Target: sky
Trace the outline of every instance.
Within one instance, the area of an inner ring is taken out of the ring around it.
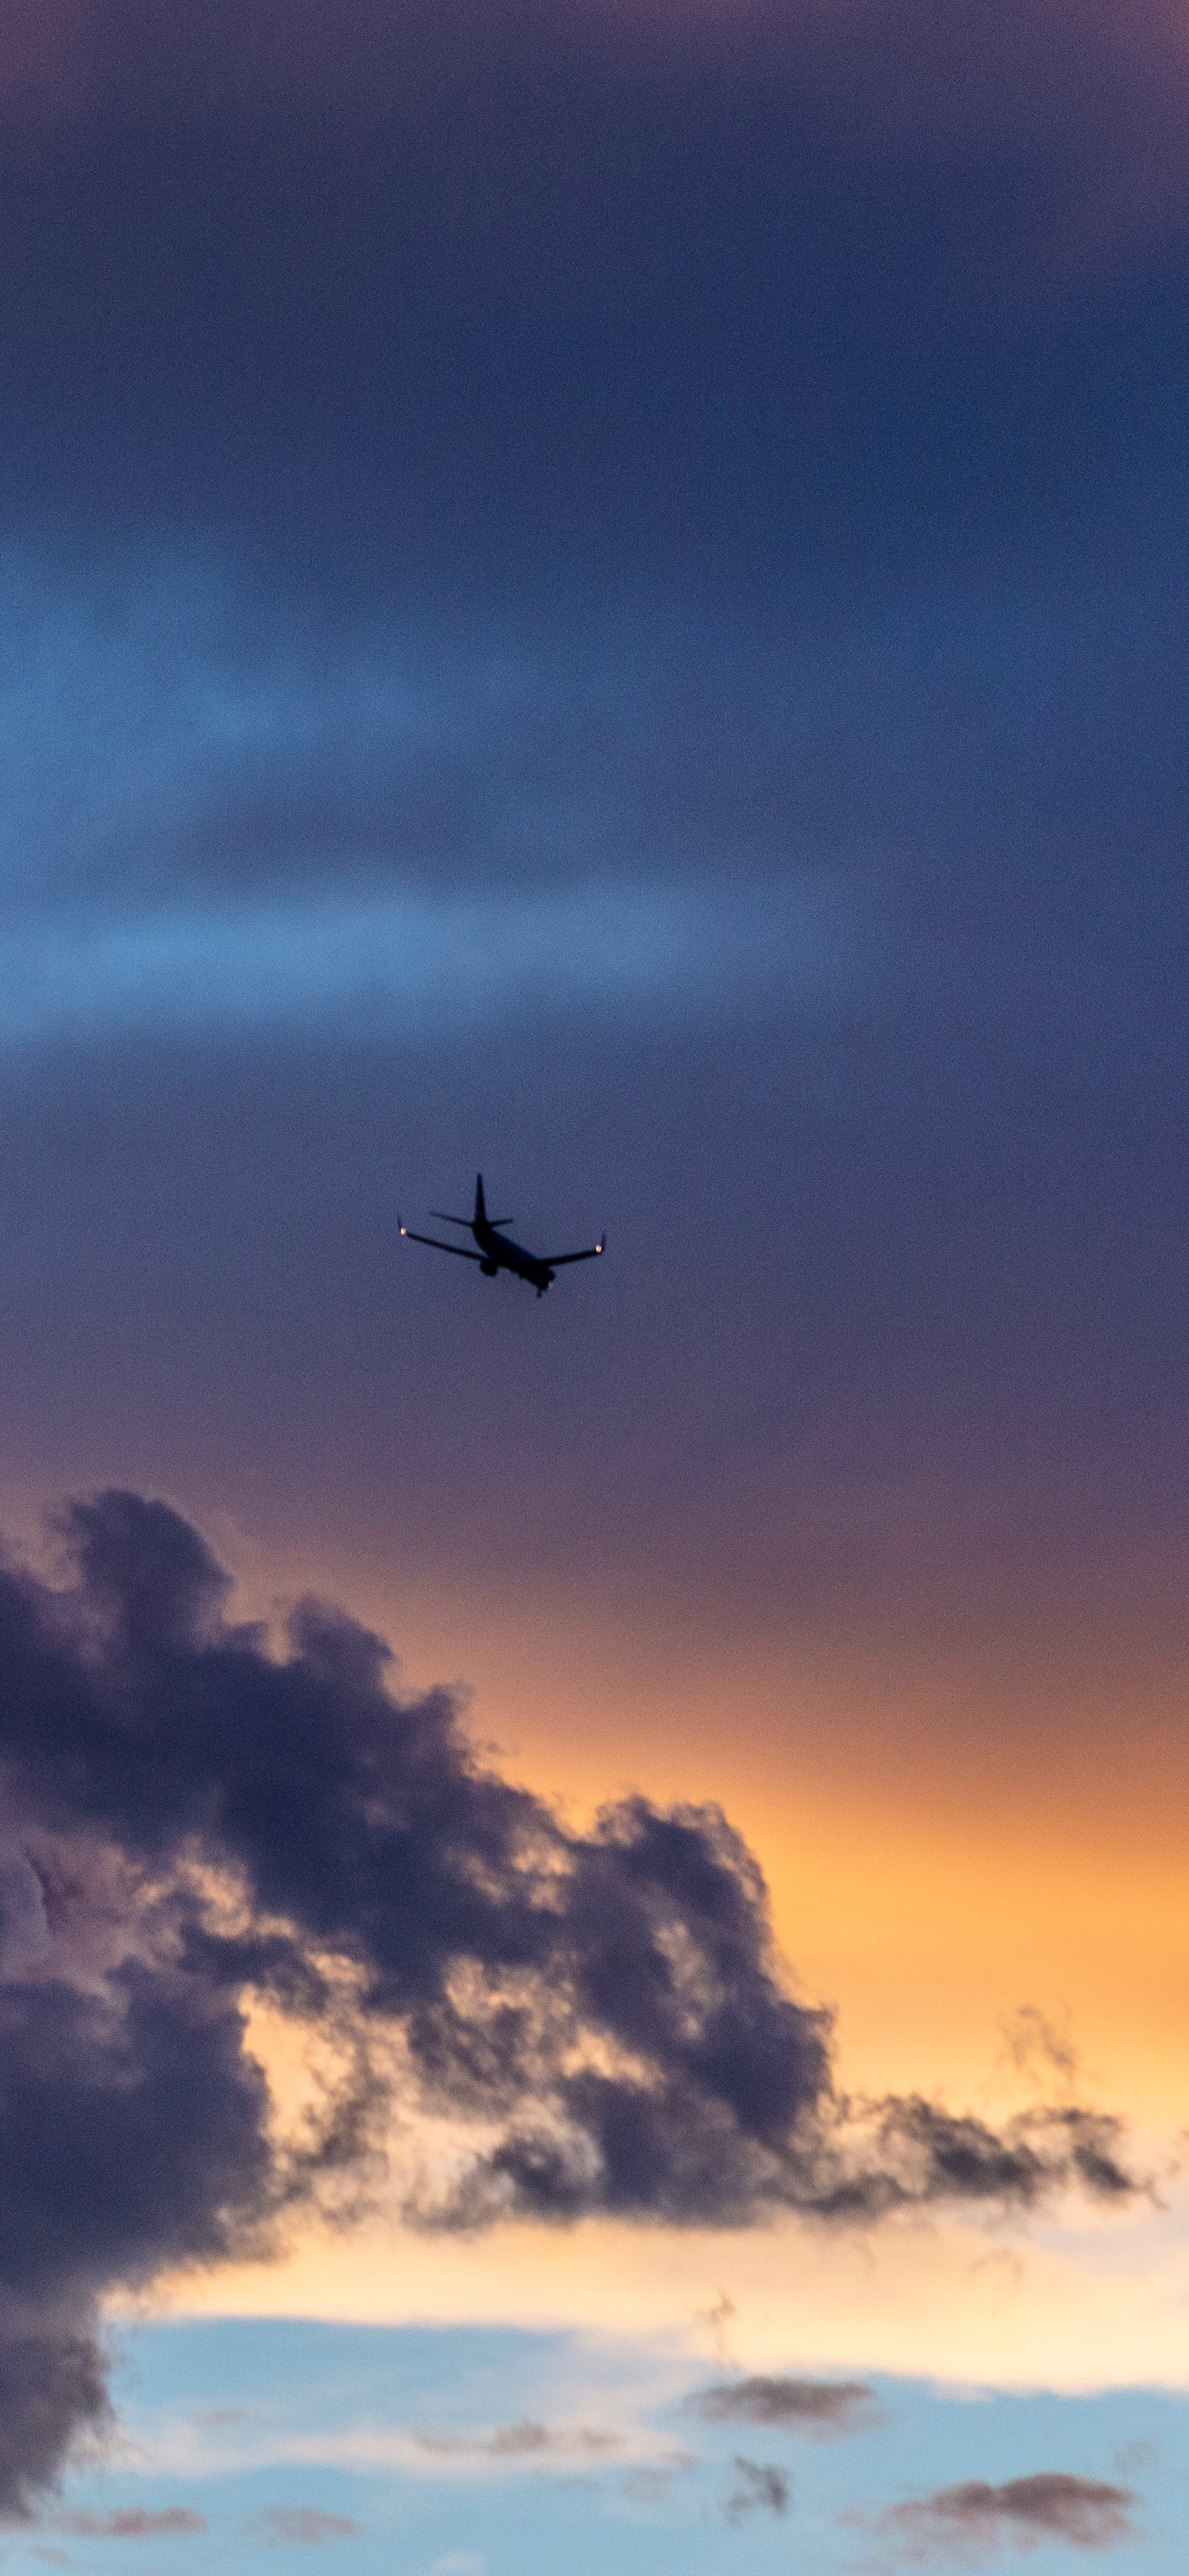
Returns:
[[[314,2563],[419,2576],[806,2569],[1182,2567],[1189,2374],[1186,1307],[1189,30],[1175,0],[436,0],[0,1],[0,2065],[0,2563],[170,2570]],[[535,1250],[609,1241],[541,1300],[400,1240],[483,1174]]]

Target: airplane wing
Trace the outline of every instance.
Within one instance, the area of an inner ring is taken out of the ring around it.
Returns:
[[[478,1252],[456,1244],[446,1243],[436,1238],[430,1238],[402,1225],[399,1230],[402,1237],[420,1242],[456,1255],[478,1261],[484,1257]]]
[[[546,1257],[548,1267],[554,1268],[600,1255],[605,1250],[606,1234],[595,1246],[561,1255]]]

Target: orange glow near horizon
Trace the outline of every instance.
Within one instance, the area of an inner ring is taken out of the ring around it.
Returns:
[[[1078,2056],[1085,2093],[1160,2132],[1189,2122],[1189,1922],[1183,1837],[1189,1794],[1182,1698],[1172,1674],[1130,1709],[1114,1699],[1128,1677],[1100,1675],[1097,1705],[1084,1712],[1078,1680],[973,1649],[965,1671],[950,1657],[912,1673],[906,1657],[813,1646],[710,1648],[694,1636],[675,1665],[671,1640],[602,1629],[596,1619],[505,1615],[484,1625],[463,1603],[406,1601],[376,1624],[407,1641],[406,1681],[420,1686],[452,1662],[469,1677],[471,1733],[516,1777],[581,1817],[635,1788],[661,1801],[717,1801],[757,1854],[769,1882],[777,1940],[803,1997],[836,2006],[840,2080],[861,2091],[933,2086],[977,2106],[1003,2059],[1003,2025],[1025,2005],[1039,2011]]]
[[[1003,2077],[1004,2025],[1028,2006],[1077,2054],[1081,2095],[1167,2140],[1189,2123],[1189,1923],[1184,1856],[1189,1740],[1175,1641],[1142,1672],[1084,1642],[1071,1660],[1049,1640],[934,1645],[848,1635],[729,1636],[711,1615],[701,1630],[675,1613],[617,1617],[598,1593],[509,1598],[494,1581],[397,1587],[382,1565],[337,1550],[281,1552],[184,1495],[180,1499],[239,1578],[233,1616],[265,1616],[309,1588],[340,1601],[399,1647],[402,1687],[457,1680],[468,1695],[467,1724],[481,1754],[582,1820],[604,1802],[637,1789],[659,1801],[717,1802],[754,1850],[769,1880],[776,1936],[797,1992],[835,2007],[839,2082],[857,2091],[938,2090],[956,2107],[985,2108]],[[37,1509],[13,1492],[0,1496],[5,1523],[36,1551]]]
[[[1139,1679],[1085,1651],[1072,1675],[1052,1653],[971,1643],[966,1657],[830,1639],[744,1640],[609,1618],[598,1601],[510,1601],[477,1586],[401,1593],[374,1567],[281,1560],[206,1518],[208,1535],[243,1576],[234,1615],[258,1615],[309,1586],[340,1600],[402,1649],[397,1678],[408,1689],[456,1679],[467,1694],[467,1723],[479,1752],[581,1821],[605,1802],[637,1789],[659,1801],[717,1802],[757,1855],[770,1883],[775,1934],[798,1992],[836,2007],[839,2081],[857,2091],[940,2089],[957,2106],[982,2107],[1003,2068],[1004,2024],[1030,2006],[1078,2056],[1083,2095],[1166,2136],[1189,2122],[1189,1920],[1183,1851],[1189,1784],[1182,1696],[1173,1666]]]

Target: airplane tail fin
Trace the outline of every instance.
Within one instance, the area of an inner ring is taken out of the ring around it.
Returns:
[[[479,1223],[486,1222],[486,1212],[482,1174],[478,1173],[476,1180],[474,1222]]]

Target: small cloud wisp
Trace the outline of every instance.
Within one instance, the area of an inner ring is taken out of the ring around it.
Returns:
[[[824,2382],[801,2378],[757,2376],[714,2385],[693,2393],[687,2403],[705,2422],[773,2427],[818,2435],[852,2432],[873,2421],[875,2392],[864,2382]]]
[[[128,2540],[169,2538],[203,2533],[209,2528],[204,2517],[187,2508],[171,2507],[156,2511],[143,2508],[118,2509],[108,2513],[76,2512],[63,2518],[60,2528],[74,2537]]]
[[[297,2505],[263,2508],[253,2519],[253,2528],[268,2545],[281,2547],[304,2546],[321,2546],[360,2535],[362,2526],[351,2518],[317,2508]]]
[[[756,2511],[767,2511],[777,2516],[787,2513],[790,2499],[790,2482],[785,2472],[773,2464],[756,2462],[738,2455],[732,2463],[733,2483],[724,2501],[723,2510],[726,2520],[736,2525]]]

